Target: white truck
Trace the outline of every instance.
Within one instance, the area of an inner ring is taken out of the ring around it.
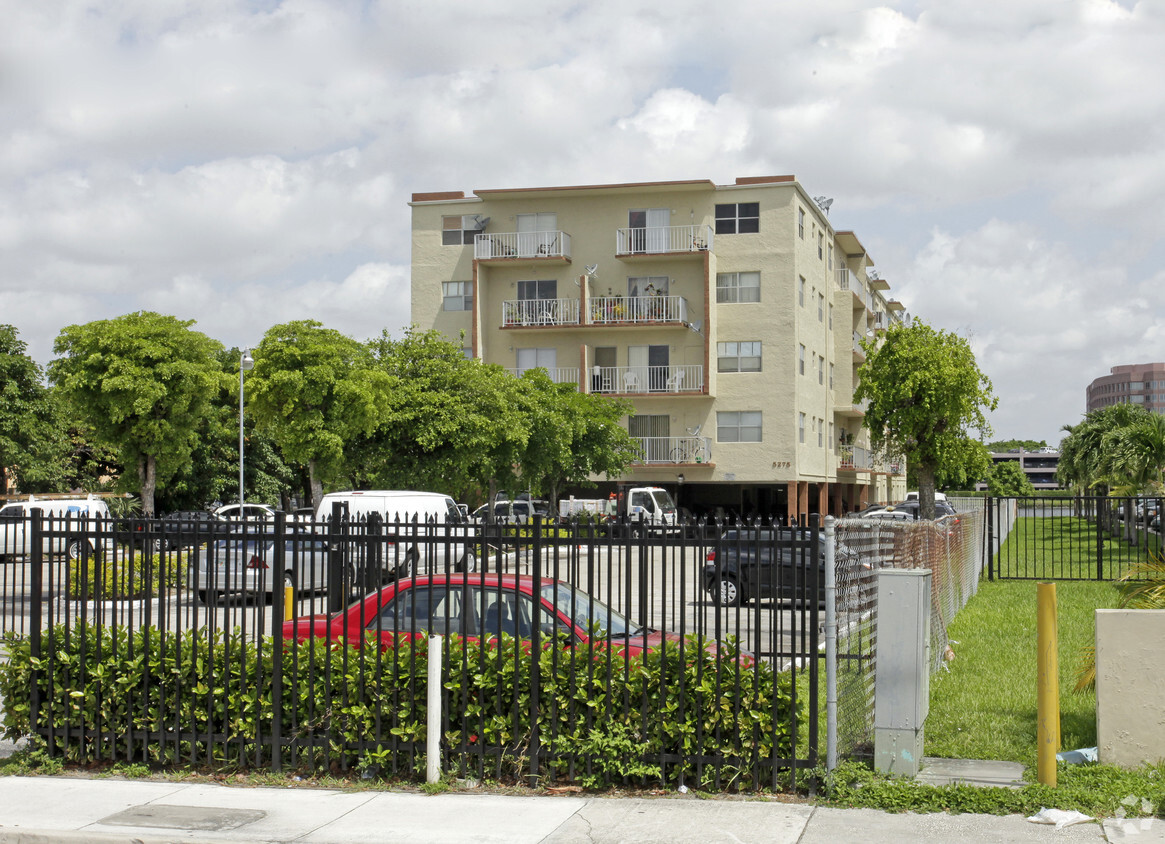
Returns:
[[[650,486],[622,487],[607,498],[593,499],[583,499],[572,497],[559,501],[559,516],[565,519],[586,514],[608,521],[619,521],[625,516],[631,521],[654,526],[674,526],[677,522],[677,509],[669,492],[665,488]]]

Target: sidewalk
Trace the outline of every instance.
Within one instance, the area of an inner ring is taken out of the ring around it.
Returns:
[[[142,844],[224,842],[308,842],[312,844],[482,842],[525,844],[666,842],[673,844],[728,842],[767,842],[771,844],[835,844],[839,842],[1101,842],[1134,841],[1144,844],[1165,843],[1165,820],[1078,824],[1057,831],[1053,826],[1033,824],[1021,816],[890,814],[873,810],[833,809],[767,799],[703,799],[684,794],[653,799],[448,793],[432,796],[409,792],[237,787],[207,784],[65,777],[0,777],[0,844],[44,844],[48,842],[138,842]]]

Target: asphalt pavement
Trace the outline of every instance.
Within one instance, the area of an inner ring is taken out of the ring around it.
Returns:
[[[268,787],[110,778],[0,776],[0,844],[62,842],[145,844],[220,842],[308,842],[312,844],[486,842],[510,844],[601,844],[753,842],[772,844],[832,844],[839,842],[1114,842],[1165,843],[1165,821],[1152,819],[1091,821],[1063,827],[1034,823],[1019,815],[892,814],[873,810],[827,808],[775,798],[709,798],[677,793],[655,797],[600,797],[575,794],[539,796],[483,793],[472,789],[429,795],[415,791],[343,790],[302,787]]]

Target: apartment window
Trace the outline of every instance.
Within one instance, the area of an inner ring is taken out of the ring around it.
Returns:
[[[762,442],[762,413],[758,411],[722,411],[717,413],[717,438],[719,442]]]
[[[799,355],[798,366],[800,375],[805,375],[805,352],[806,350],[804,345],[799,345]]]
[[[715,230],[717,234],[754,233],[759,232],[759,202],[745,203],[721,204],[715,205]]]
[[[760,272],[740,272],[738,273],[717,273],[717,303],[735,303],[760,302]]]
[[[798,208],[798,235],[800,239],[804,239],[804,232],[805,212],[803,208]]]
[[[819,384],[824,384],[824,367],[825,361],[824,357],[820,356],[818,358],[818,370]]]
[[[823,233],[818,233],[818,251],[819,259],[823,258],[824,237]]]
[[[442,245],[456,245],[473,244],[475,235],[480,233],[480,226],[477,215],[467,215],[463,216],[447,216],[443,217]]]
[[[830,421],[829,426],[828,447],[831,452],[834,448],[834,423]]]
[[[516,367],[519,375],[529,370],[537,368],[545,368],[553,379],[557,367],[556,358],[557,349],[553,348],[520,348],[516,350]]]
[[[834,364],[830,363],[829,366],[829,389],[833,390],[834,386]]]
[[[833,245],[829,243],[828,248],[828,268],[831,272],[833,269]]]
[[[466,281],[442,282],[443,298],[443,310],[448,311],[467,311],[472,310],[472,282]]]
[[[517,285],[518,300],[551,300],[557,298],[557,280],[551,279],[541,280],[518,280]]]
[[[805,298],[806,282],[805,278],[801,276],[798,283],[798,304],[803,307],[805,303]]]
[[[803,444],[805,441],[805,428],[806,414],[802,412],[798,414],[798,434],[799,442]]]
[[[816,426],[817,432],[818,447],[824,447],[824,419],[819,419]]]
[[[717,344],[718,372],[761,372],[761,341],[745,341],[743,342],[725,342]]]
[[[824,295],[820,293],[818,295],[818,304],[817,313],[819,322],[824,322]]]
[[[834,307],[831,303],[828,308],[828,327],[831,331],[833,328],[833,307]]]

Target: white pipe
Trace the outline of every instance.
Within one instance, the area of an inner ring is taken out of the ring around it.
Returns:
[[[431,635],[428,640],[427,705],[427,742],[426,746],[427,764],[427,782],[431,784],[439,783],[441,776],[440,744],[442,719],[441,710],[442,640],[441,635]]]
[[[838,745],[837,704],[837,583],[835,561],[836,526],[834,517],[828,515],[825,520],[825,558],[824,562],[826,611],[825,627],[827,706],[827,747],[826,770],[833,771],[837,766]]]

